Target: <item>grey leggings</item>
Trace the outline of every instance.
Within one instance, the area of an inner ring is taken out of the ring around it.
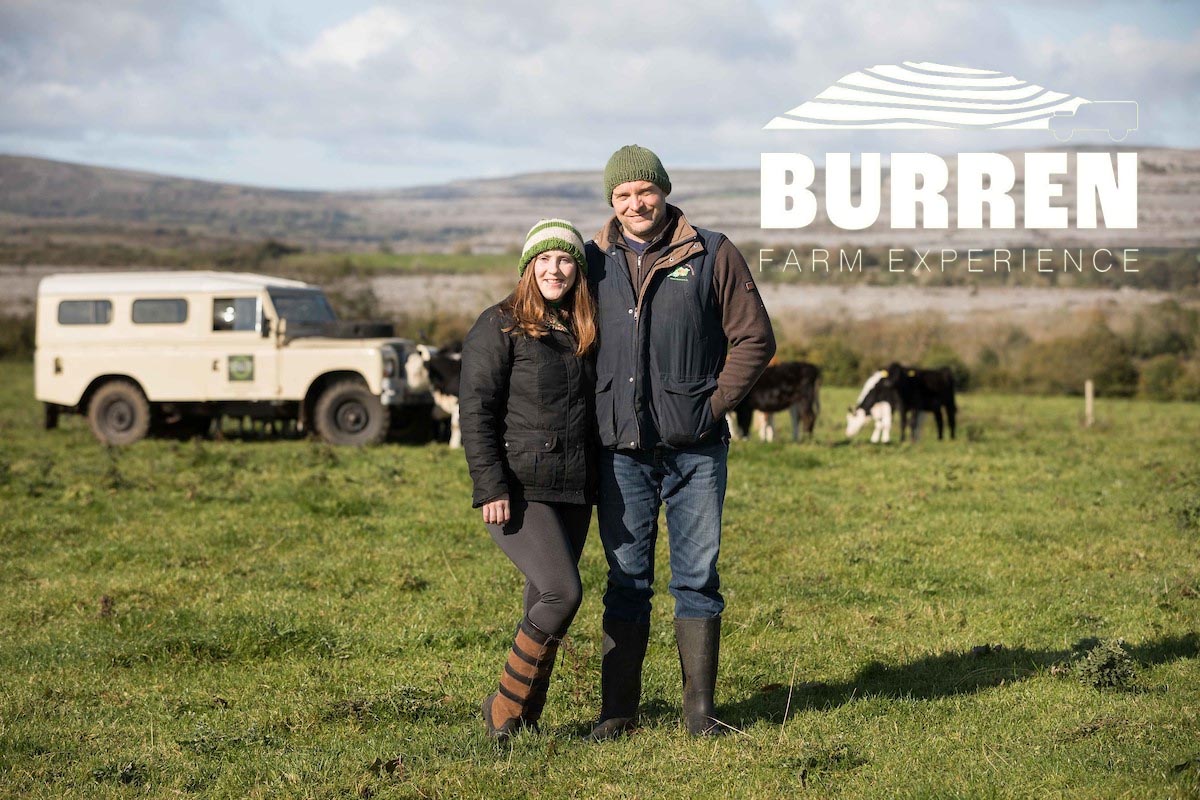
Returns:
[[[485,525],[494,541],[525,576],[524,609],[526,615],[541,631],[560,637],[565,634],[579,608],[582,598],[582,588],[578,567],[590,523],[592,507],[588,505],[543,502],[514,499],[511,503],[511,518],[504,526],[492,524]]]

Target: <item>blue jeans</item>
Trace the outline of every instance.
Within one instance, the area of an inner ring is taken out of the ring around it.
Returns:
[[[599,532],[609,566],[608,584],[604,599],[606,618],[633,623],[649,623],[659,509],[665,501],[671,573],[669,589],[675,600],[676,618],[709,618],[719,616],[724,608],[717,569],[723,508],[727,479],[728,441],[724,439],[680,451],[661,447],[646,451],[601,451],[598,459],[600,490],[598,508]]]

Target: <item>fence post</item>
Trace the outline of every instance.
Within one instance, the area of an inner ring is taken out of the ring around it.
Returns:
[[[1094,383],[1092,379],[1087,379],[1085,383],[1085,427],[1091,427],[1094,422]]]

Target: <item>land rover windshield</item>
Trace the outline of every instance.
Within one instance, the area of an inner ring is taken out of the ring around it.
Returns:
[[[273,305],[280,318],[288,322],[289,327],[320,325],[337,322],[336,315],[322,291],[310,290],[269,288],[268,292]]]

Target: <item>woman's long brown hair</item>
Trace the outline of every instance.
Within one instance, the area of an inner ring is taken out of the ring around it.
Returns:
[[[539,338],[546,335],[549,329],[547,321],[552,311],[548,306],[536,283],[534,266],[531,262],[527,267],[512,295],[505,302],[501,307],[513,317],[514,325],[503,329],[506,333],[518,330],[531,338]],[[575,355],[584,356],[591,350],[597,339],[596,320],[596,305],[587,284],[582,265],[577,264],[575,281],[566,300],[559,307],[563,322],[572,331],[576,341]]]

